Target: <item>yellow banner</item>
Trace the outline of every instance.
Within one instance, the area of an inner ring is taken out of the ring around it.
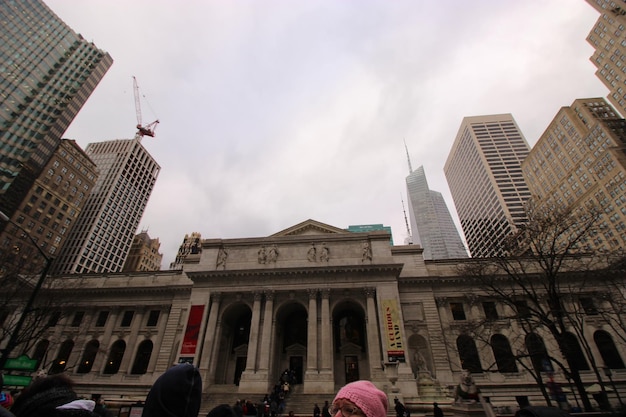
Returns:
[[[387,299],[382,301],[382,305],[385,323],[385,332],[387,344],[387,358],[389,362],[393,362],[397,361],[401,362],[405,362],[404,348],[402,340],[402,332],[399,314],[398,304],[396,299]]]

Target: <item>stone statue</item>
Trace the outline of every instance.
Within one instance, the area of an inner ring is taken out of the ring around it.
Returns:
[[[329,249],[324,242],[322,245],[320,257],[320,261],[323,262],[328,262],[330,257],[329,253]]]
[[[364,241],[362,245],[362,262],[369,260],[372,260],[372,251],[370,243],[368,241]]]
[[[316,262],[317,260],[317,254],[316,256],[317,250],[314,243],[312,243],[310,248],[308,250],[307,254],[307,258],[309,262]]]
[[[279,253],[276,245],[273,245],[269,250],[267,258],[268,263],[269,262],[274,262],[274,264],[277,260]]]
[[[475,403],[479,401],[479,390],[473,379],[469,370],[463,370],[461,374],[460,381],[456,389],[455,394],[455,403]]]
[[[265,264],[267,260],[267,255],[266,248],[267,247],[263,246],[259,249],[258,254],[258,263],[263,264]]]
[[[221,266],[224,270],[226,266],[226,261],[228,257],[228,253],[224,248],[220,248],[218,252],[216,264],[216,268],[218,268]]]

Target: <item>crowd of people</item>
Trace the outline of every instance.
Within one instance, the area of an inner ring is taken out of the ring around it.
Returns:
[[[4,396],[0,406],[0,417],[112,417],[101,398],[84,399],[79,397],[74,390],[72,381],[64,374],[37,378],[17,396]],[[190,364],[180,364],[170,368],[156,380],[149,392],[143,405],[142,417],[198,417],[201,405],[202,389],[202,381],[197,368]],[[313,417],[387,417],[388,401],[386,394],[369,381],[362,380],[347,384],[339,390],[332,403],[326,401],[321,409],[316,403],[313,412]],[[210,410],[206,417],[240,417],[254,415],[262,417],[274,417],[283,413],[285,400],[294,381],[292,372],[286,370],[272,392],[264,397],[258,406],[247,400],[239,401],[232,406],[225,404],[218,405]],[[290,411],[289,416],[294,417],[294,412]]]

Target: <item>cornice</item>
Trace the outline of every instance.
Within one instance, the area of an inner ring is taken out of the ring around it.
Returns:
[[[254,278],[265,277],[286,277],[319,275],[334,275],[357,274],[361,276],[376,275],[383,273],[393,275],[395,279],[400,273],[404,264],[375,264],[373,265],[351,265],[312,267],[279,268],[267,269],[254,269],[207,271],[199,271],[187,272],[188,277],[195,282],[211,278],[223,278],[230,277],[245,278],[250,277]]]

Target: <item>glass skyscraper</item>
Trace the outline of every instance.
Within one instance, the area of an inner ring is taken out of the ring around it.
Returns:
[[[40,0],[19,1],[3,0],[0,4],[0,113],[0,210],[11,216],[59,144],[63,134],[113,62],[112,57],[72,30]]]
[[[441,193],[429,189],[424,170],[421,165],[417,170],[410,172],[406,179],[409,208],[409,215],[413,242],[423,247],[423,258],[429,260],[463,258],[469,257]]]

